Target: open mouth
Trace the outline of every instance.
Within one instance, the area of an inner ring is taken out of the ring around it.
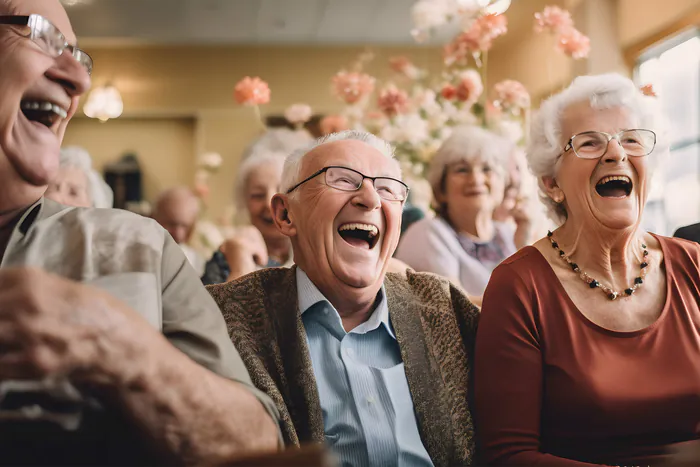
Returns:
[[[338,229],[339,235],[349,244],[356,247],[371,249],[376,245],[379,237],[379,231],[376,226],[369,224],[353,223],[342,224]]]
[[[623,198],[629,196],[632,190],[633,186],[631,179],[626,176],[608,176],[603,178],[597,183],[595,188],[597,193],[602,197],[611,198]]]
[[[63,119],[67,118],[67,111],[61,107],[49,101],[29,100],[22,100],[20,106],[21,111],[29,121],[36,122],[45,126],[51,128]]]

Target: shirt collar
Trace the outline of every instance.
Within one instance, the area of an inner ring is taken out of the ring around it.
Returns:
[[[299,309],[302,315],[317,303],[326,301],[340,319],[336,309],[320,291],[301,268],[297,266],[296,273],[298,300]],[[383,284],[379,292],[380,296],[380,300],[369,319],[351,332],[364,333],[376,329],[381,325],[383,325],[391,337],[396,339],[390,322],[385,290]]]

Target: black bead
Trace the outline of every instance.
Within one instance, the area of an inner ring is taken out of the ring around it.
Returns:
[[[547,232],[547,237],[552,237],[553,235],[554,234],[550,231]]]
[[[594,288],[598,287],[599,285],[598,281],[594,280],[593,280],[589,283],[589,287],[593,289]]]
[[[635,284],[641,284],[639,285],[643,284],[643,279],[641,277],[637,277],[636,279],[635,277]]]
[[[643,249],[646,249],[648,247],[644,244],[641,245]]]
[[[560,256],[564,256],[566,254],[561,250],[559,250],[559,254]]]
[[[645,257],[649,255],[647,254],[649,254],[647,250],[644,250],[643,252],[643,256],[645,256]]]
[[[642,269],[648,267],[648,263],[646,262],[642,262],[640,266]]]
[[[629,296],[630,296],[634,293],[634,289],[630,288],[626,289],[625,288],[625,293]]]
[[[553,242],[552,245],[553,248],[558,248],[559,246],[557,242]]]
[[[617,294],[613,292],[608,295],[608,298],[611,300],[615,300],[617,298]]]
[[[570,265],[572,268],[572,270],[576,271],[577,268],[578,270],[578,265],[575,263],[571,263]]]

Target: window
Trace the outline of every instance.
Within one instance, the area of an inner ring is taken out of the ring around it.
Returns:
[[[656,171],[645,213],[644,226],[649,230],[662,235],[671,235],[680,226],[700,222],[700,30],[696,28],[668,39],[646,51],[638,60],[635,72],[635,79],[639,85],[652,84],[659,97],[664,112],[670,123],[671,149],[669,159],[660,165]]]

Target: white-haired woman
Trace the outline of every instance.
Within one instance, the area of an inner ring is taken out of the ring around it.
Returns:
[[[89,154],[85,149],[75,146],[69,146],[62,149],[60,153],[60,168],[55,178],[49,185],[45,194],[46,197],[63,204],[71,206],[86,207],[111,208],[113,204],[113,193],[111,189],[103,179],[92,167],[92,160]]]
[[[416,222],[404,233],[395,256],[416,270],[436,273],[455,280],[472,296],[482,296],[492,270],[503,260],[512,254],[521,246],[514,243],[516,231],[509,224],[493,220],[495,210],[503,200],[507,177],[507,169],[515,148],[508,140],[480,127],[458,127],[438,150],[431,164],[428,176],[433,192],[437,216]],[[518,216],[517,230],[530,229],[527,216]]]
[[[652,171],[667,149],[652,98],[643,96],[629,79],[614,74],[578,77],[570,87],[546,101],[533,121],[528,161],[537,178],[552,216],[560,226],[530,247],[523,248],[496,268],[486,289],[476,344],[475,383],[475,415],[480,461],[486,465],[657,465],[671,460],[672,452],[700,442],[700,245],[647,233],[640,226]]]
[[[202,280],[205,285],[227,282],[263,267],[291,266],[292,258],[290,240],[278,231],[272,219],[270,204],[272,198],[278,191],[281,180],[285,154],[254,152],[242,162],[239,168],[236,185],[236,200],[240,211],[247,213],[250,225],[236,230],[235,236],[228,238],[207,264]]]

